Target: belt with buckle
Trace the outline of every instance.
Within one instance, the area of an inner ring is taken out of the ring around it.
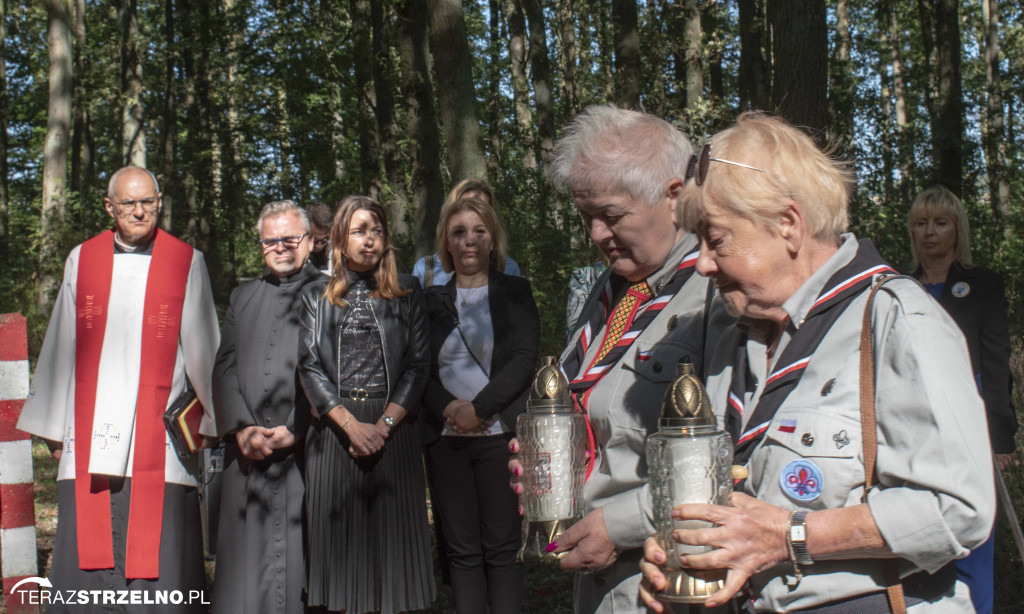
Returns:
[[[346,390],[343,389],[339,391],[341,396],[350,398],[355,401],[364,401],[372,399],[381,399],[387,397],[387,389],[384,385],[370,389],[358,387]]]

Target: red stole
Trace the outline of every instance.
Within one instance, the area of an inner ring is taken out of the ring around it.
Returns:
[[[193,247],[157,229],[145,291],[139,387],[137,396],[132,484],[127,540],[126,578],[158,578],[165,472],[165,433],[162,417],[167,405],[173,377],[182,309],[193,252]],[[106,325],[114,257],[114,231],[107,231],[84,242],[81,247],[78,268],[76,302],[75,395],[75,484],[79,564],[81,569],[108,569],[114,567],[109,486],[107,476],[88,474],[100,360]]]

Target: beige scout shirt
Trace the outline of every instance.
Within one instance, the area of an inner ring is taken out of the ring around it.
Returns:
[[[640,547],[654,529],[645,450],[647,434],[655,432],[665,390],[674,377],[676,365],[681,360],[692,362],[699,371],[705,360],[705,351],[702,347],[703,323],[709,280],[695,272],[622,356],[595,385],[590,397],[588,411],[597,446],[597,456],[594,469],[584,488],[586,513],[603,507],[606,530],[618,551],[629,551],[608,569],[577,577],[576,609],[580,612],[646,612],[638,598]],[[700,242],[693,234],[685,234],[673,247],[664,265],[646,280],[656,294],[667,283],[685,256],[698,250]],[[732,321],[717,297],[710,306],[707,336],[709,348]],[[581,368],[585,369],[593,360],[605,334],[603,325],[589,347]],[[574,348],[579,335],[577,330],[562,356],[562,362]],[[589,319],[595,304],[591,300],[581,316],[581,322]],[[594,292],[599,292],[611,272],[606,272],[595,285]],[[648,360],[638,360],[637,352],[650,352]],[[566,373],[571,380],[578,374]]]
[[[877,293],[873,309],[878,443],[877,468],[880,484],[869,493],[868,502],[873,518],[890,548],[900,557],[901,576],[923,569],[932,572],[983,542],[989,536],[995,512],[993,467],[982,401],[978,395],[964,339],[946,311],[913,280],[891,280]],[[762,442],[749,459],[750,477],[745,486],[748,494],[783,508],[817,510],[858,504],[862,501],[864,476],[859,401],[859,338],[867,292],[854,299],[814,353],[801,380],[776,413]],[[793,589],[792,567],[788,562],[752,577],[757,608],[772,611],[802,608],[883,590],[881,564],[878,560],[823,561],[802,568],[806,577]],[[769,373],[786,365],[772,365],[767,361],[764,328],[757,322],[741,322],[724,334],[708,374],[709,398],[721,414],[726,406],[732,372],[730,367],[740,339],[740,327],[749,327],[746,357],[758,388],[745,399],[745,421],[751,414]],[[830,277],[854,257],[858,244],[853,234],[844,234],[839,251],[782,305],[791,318],[774,355],[778,358]],[[796,460],[807,460],[820,470],[820,494],[809,501],[781,485],[787,465]],[[958,585],[956,595],[909,608],[914,612],[963,612],[971,610],[965,587]]]

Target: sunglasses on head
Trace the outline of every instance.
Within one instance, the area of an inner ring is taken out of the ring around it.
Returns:
[[[685,180],[694,179],[697,186],[702,186],[706,179],[709,166],[712,161],[731,165],[760,172],[768,172],[762,169],[745,164],[724,159],[710,157],[711,146],[710,143],[703,147],[699,155],[693,154],[688,161]]]

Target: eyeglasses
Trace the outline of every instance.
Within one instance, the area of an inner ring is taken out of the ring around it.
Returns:
[[[129,199],[114,203],[117,207],[121,215],[126,215],[132,213],[135,209],[137,205],[141,205],[145,212],[151,212],[155,210],[156,206],[159,201],[159,197],[149,197],[143,199],[135,200]]]
[[[281,244],[287,249],[291,250],[299,247],[303,239],[309,235],[309,233],[305,233],[301,235],[257,240],[257,243],[261,248],[265,252],[276,250],[277,246]]]
[[[313,245],[316,247],[324,247],[329,243],[329,238],[326,237],[322,238],[313,238]]]
[[[724,159],[710,157],[711,143],[704,145],[699,156],[693,154],[689,159],[686,172],[686,182],[693,178],[697,186],[701,186],[705,182],[710,161],[727,164],[764,173],[765,170],[745,164]]]

